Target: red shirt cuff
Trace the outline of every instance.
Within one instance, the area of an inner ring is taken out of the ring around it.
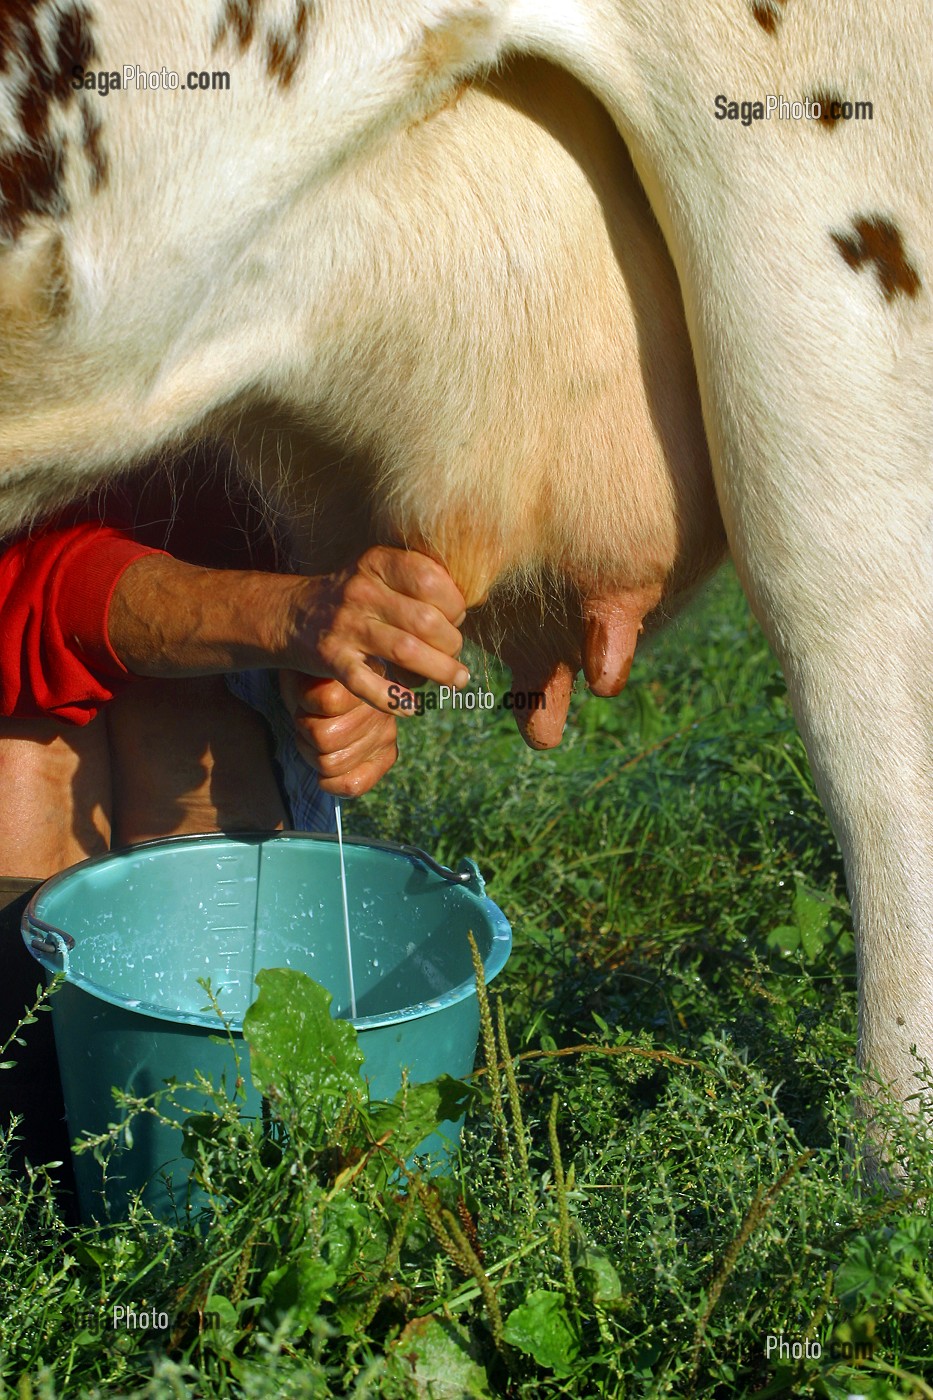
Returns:
[[[74,557],[69,561],[70,587],[62,589],[55,604],[61,637],[94,673],[117,679],[128,678],[131,674],[111,647],[108,629],[109,609],[115,589],[126,568],[142,557],[166,552],[145,546],[125,537],[111,536],[105,539],[91,538],[81,551],[79,559]]]

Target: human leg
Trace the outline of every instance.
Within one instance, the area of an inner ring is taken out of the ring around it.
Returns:
[[[110,775],[105,726],[97,720],[80,729],[49,720],[0,720],[0,1046],[6,1041],[35,999],[44,977],[21,941],[20,922],[27,902],[42,880],[78,861],[107,849],[110,827]],[[61,1161],[63,1182],[71,1182],[69,1142],[50,1015],[45,1013],[22,1031],[23,1045],[11,1044],[0,1058],[14,1062],[12,1069],[0,1070],[0,1133],[8,1130],[11,1114],[22,1120],[10,1156],[14,1169],[22,1170],[26,1159],[34,1163]]]
[[[121,846],[149,839],[194,832],[280,829],[289,821],[272,762],[269,731],[259,715],[229,692],[221,675],[184,680],[141,680],[109,706],[107,717],[113,773],[113,846]]]

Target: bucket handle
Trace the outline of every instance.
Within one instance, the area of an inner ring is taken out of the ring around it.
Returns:
[[[426,852],[417,847],[407,844],[401,844],[396,848],[401,852],[415,859],[424,864],[433,872],[452,883],[460,885],[469,885],[479,879],[478,870],[472,862],[464,860],[461,864],[465,867],[456,872],[438,862]]]
[[[70,934],[50,924],[30,912],[26,917],[30,936],[28,945],[38,959],[44,962],[45,958],[60,957],[62,961],[62,970],[67,971],[68,965],[68,953],[75,948],[75,940]]]

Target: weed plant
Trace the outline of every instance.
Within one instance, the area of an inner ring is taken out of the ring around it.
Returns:
[[[873,1400],[933,1396],[933,1144],[899,1108],[879,1101],[891,1159],[910,1163],[901,1191],[884,1194],[859,1182],[853,937],[838,853],[817,798],[776,667],[730,575],[723,575],[685,618],[643,650],[619,702],[577,695],[563,748],[545,756],[521,748],[507,713],[441,711],[403,723],[402,762],[346,819],[352,832],[415,841],[448,862],[474,855],[513,925],[516,950],[483,1006],[480,1065],[469,1084],[404,1085],[391,1106],[367,1101],[352,1027],[330,1019],[326,994],[298,972],[267,970],[245,1028],[249,1050],[230,1089],[198,1085],[205,1109],[187,1118],[183,1139],[196,1193],[163,1222],[136,1201],[126,1222],[66,1229],[46,1171],[17,1178],[0,1164],[0,1396],[253,1397],[624,1397],[865,1396]],[[193,1086],[170,1085],[144,1101],[116,1095],[113,1131],[84,1147],[114,1172],[138,1113],[168,1114]],[[441,1173],[411,1156],[426,1133],[468,1111],[460,1152]],[[115,1306],[164,1317],[165,1327],[114,1328]],[[243,1086],[250,1075],[265,1097],[262,1117],[243,1116]],[[501,691],[504,678],[476,661],[475,677]],[[918,1065],[918,1093],[930,1092],[929,1068]]]

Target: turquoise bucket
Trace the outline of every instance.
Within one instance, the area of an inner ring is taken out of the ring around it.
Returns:
[[[214,1084],[234,1082],[235,1060],[231,1045],[212,1041],[223,1029],[197,980],[207,977],[242,1052],[242,1016],[257,994],[253,979],[262,968],[290,967],[306,972],[333,993],[332,1014],[350,1019],[350,999],[337,838],[299,833],[200,835],[150,842],[87,861],[52,878],[37,891],[23,915],[23,941],[49,974],[64,971],[65,981],[52,998],[54,1030],[71,1138],[100,1133],[119,1117],[110,1086],[141,1096],[159,1089],[170,1076],[187,1083],[199,1070]],[[412,1082],[425,1082],[445,1073],[461,1078],[472,1071],[479,1029],[478,1002],[467,934],[473,931],[489,982],[503,968],[511,950],[511,931],[502,911],[487,898],[479,870],[467,859],[453,872],[415,848],[353,838],[344,845],[359,1041],[371,1098],[390,1099],[407,1071]],[[88,1152],[73,1156],[82,1220],[125,1214],[129,1194],[140,1189],[154,1214],[169,1215],[172,1197],[183,1202],[189,1163],[180,1158],[181,1131],[146,1114],[133,1123],[133,1147],[122,1149],[108,1167],[107,1212],[102,1209],[101,1169]],[[420,1151],[443,1151],[456,1142],[461,1124],[451,1124],[449,1134],[427,1140]],[[192,1092],[176,1120],[205,1107],[205,1100]],[[261,1101],[250,1084],[244,1113],[259,1114]]]

